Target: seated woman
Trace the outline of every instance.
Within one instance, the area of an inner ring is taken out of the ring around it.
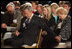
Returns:
[[[48,27],[53,31],[55,30],[56,25],[54,17],[51,16],[51,7],[48,5],[44,5],[43,10],[43,14],[45,19],[49,21],[45,21]],[[47,36],[43,36],[44,38],[42,42],[42,43],[41,47],[44,48],[51,48],[58,45],[59,41],[60,43],[60,37],[58,35],[57,37],[59,40],[58,42],[56,39],[52,38],[52,36],[47,34],[45,35]],[[48,37],[50,36],[50,38]],[[48,23],[49,23],[49,24],[48,25]],[[44,32],[45,32],[45,31],[44,30]],[[55,32],[55,34],[56,34],[56,33]]]
[[[52,13],[52,17],[54,17],[55,21],[56,25],[57,23],[57,15],[55,13],[56,9],[60,6],[56,3],[53,3],[49,6],[51,6]]]
[[[50,20],[51,18],[51,7],[48,5],[44,5],[43,8],[43,15],[45,19]]]
[[[63,42],[68,41],[69,37],[70,39],[71,33],[71,18],[68,14],[68,12],[65,8],[61,7],[59,7],[56,11],[56,13],[59,18],[58,22],[56,23],[58,23],[57,28],[60,29],[60,33],[59,34],[61,37],[62,41],[65,41]]]

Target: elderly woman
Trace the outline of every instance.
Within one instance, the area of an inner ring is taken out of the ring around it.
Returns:
[[[60,35],[59,33],[60,37],[61,35],[62,41],[66,41],[70,38],[71,34],[71,17],[67,15],[68,13],[68,12],[65,8],[61,7],[59,7],[56,11],[56,13],[59,18],[58,23],[57,21],[58,25],[58,29],[60,29]]]

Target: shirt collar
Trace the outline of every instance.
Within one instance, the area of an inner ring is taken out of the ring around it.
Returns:
[[[32,12],[31,18],[30,16],[30,20],[31,20],[34,14]]]

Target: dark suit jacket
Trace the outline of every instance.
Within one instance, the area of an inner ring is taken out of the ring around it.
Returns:
[[[40,15],[38,11],[37,11],[33,14],[37,15]]]
[[[26,27],[23,27],[23,23],[26,21],[22,21],[21,24],[20,32],[21,32],[19,36],[14,40],[13,40],[12,44],[14,45],[12,46],[20,46],[24,44],[31,45],[34,43],[37,43],[38,42],[38,38],[40,31],[40,29],[46,30],[48,33],[48,38],[50,39],[51,37],[51,39],[55,38],[56,35],[52,32],[53,31],[49,29],[46,24],[45,19],[39,18],[38,16],[34,15],[31,20],[29,24],[26,25]]]

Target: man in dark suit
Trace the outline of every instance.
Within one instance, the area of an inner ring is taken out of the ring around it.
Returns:
[[[11,45],[15,47],[21,47],[23,44],[31,46],[33,44],[38,42],[38,38],[40,30],[42,29],[48,32],[48,38],[53,39],[55,39],[56,38],[57,40],[56,36],[47,26],[45,22],[45,19],[43,19],[39,17],[38,17],[32,13],[32,7],[31,6],[23,5],[22,5],[20,9],[23,16],[26,16],[27,19],[24,20],[24,18],[22,19],[21,26],[20,30],[15,32],[16,37],[11,39],[8,39],[8,42],[11,42]]]

